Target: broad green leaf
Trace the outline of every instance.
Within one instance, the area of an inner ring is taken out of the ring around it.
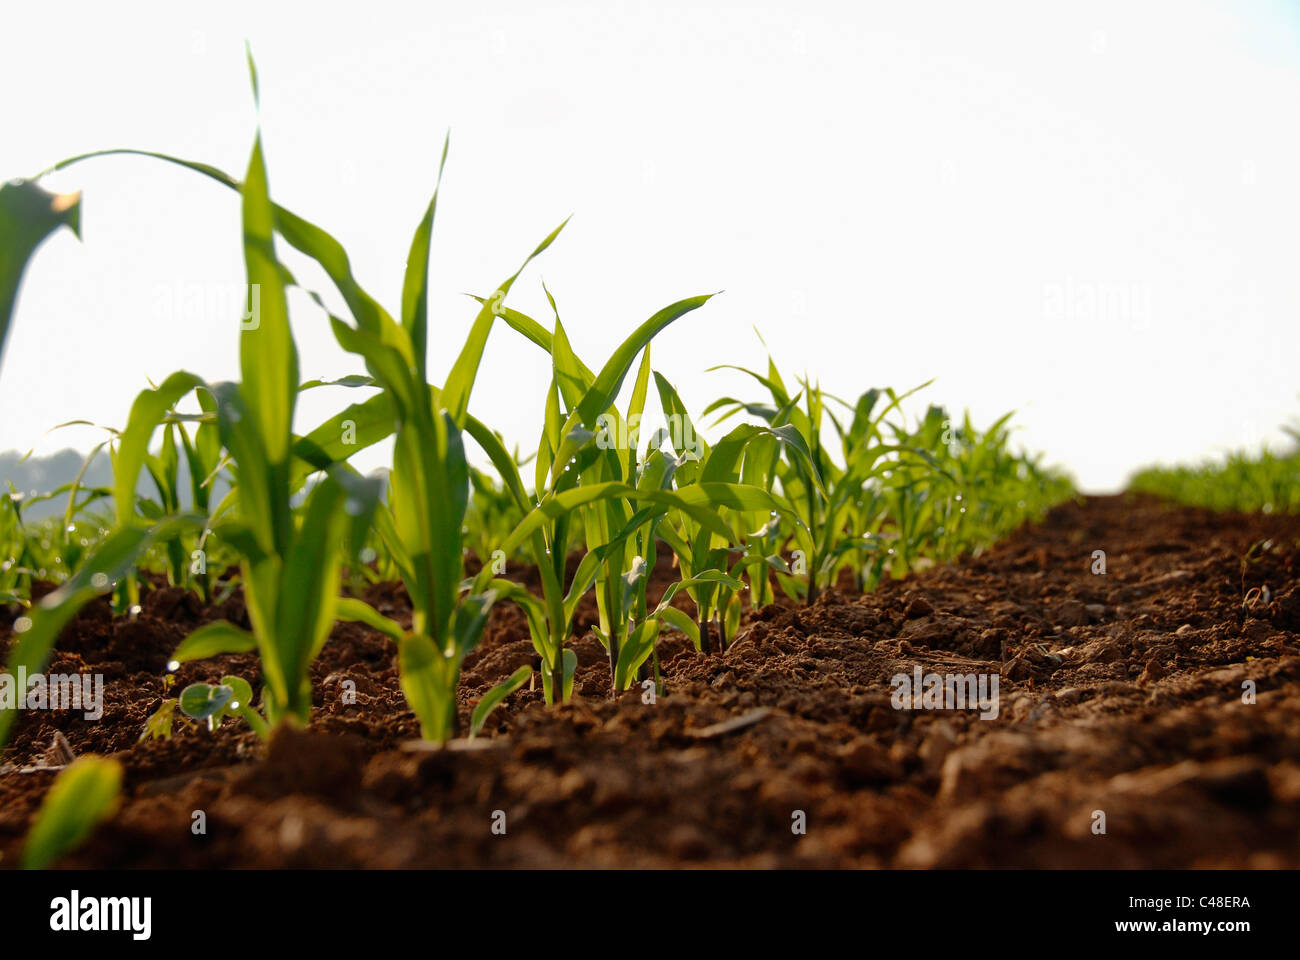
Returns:
[[[15,180],[0,185],[0,356],[1,360],[22,276],[28,261],[43,240],[61,226],[66,226],[80,237],[80,193],[54,194],[27,180]]]
[[[582,424],[590,429],[594,428],[597,417],[608,409],[621,388],[624,379],[636,357],[655,335],[676,320],[706,303],[714,294],[709,294],[681,300],[659,311],[637,328],[617,349],[607,361],[577,408]]]
[[[232,715],[242,717],[260,738],[265,739],[269,736],[269,726],[252,706],[253,694],[251,685],[242,678],[232,675],[221,678],[220,685],[232,690],[232,697],[219,716]]]
[[[195,720],[208,720],[215,717],[234,699],[235,692],[229,685],[212,685],[205,683],[194,683],[184,688],[179,697],[179,704],[181,711]]]

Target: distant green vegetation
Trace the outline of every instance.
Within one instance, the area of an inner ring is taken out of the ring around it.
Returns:
[[[1146,468],[1133,474],[1128,487],[1134,492],[1158,495],[1184,504],[1245,512],[1300,512],[1300,429],[1284,428],[1296,443],[1291,449],[1280,454],[1267,450],[1254,454],[1235,452],[1223,460],[1192,466]]]

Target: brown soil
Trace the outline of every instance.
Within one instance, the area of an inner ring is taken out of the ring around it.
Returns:
[[[67,631],[48,671],[104,673],[106,709],[98,723],[68,713],[23,713],[4,759],[19,768],[40,763],[58,729],[75,751],[115,755],[127,769],[125,804],[66,865],[101,867],[717,866],[952,867],[985,866],[1300,867],[1300,518],[1214,514],[1138,498],[1107,497],[1065,505],[982,556],[886,585],[871,596],[830,593],[810,608],[768,607],[749,616],[727,652],[705,657],[670,635],[659,646],[668,693],[645,705],[638,689],[610,701],[605,653],[590,633],[574,643],[580,662],[574,703],[548,710],[538,690],[520,690],[499,711],[476,749],[408,749],[418,730],[399,692],[393,644],[358,624],[339,625],[312,673],[317,702],[309,732],[284,733],[264,749],[241,722],[215,732],[179,723],[171,740],[137,742],[146,718],[160,704],[167,655],[190,629],[209,618],[243,618],[238,598],[213,611],[172,590],[154,590],[136,620],[114,619],[104,605],[91,606]],[[895,710],[889,678],[919,666],[926,673],[1000,673],[999,716],[980,720],[977,710]],[[489,687],[535,657],[520,611],[503,605],[464,670],[462,716]],[[23,835],[54,773],[11,771],[0,776],[0,864],[14,864]],[[255,680],[256,657],[241,656],[182,667],[178,684],[236,673]],[[369,598],[398,619],[409,613],[401,587],[384,586]],[[1094,550],[1106,551],[1106,575],[1091,573]],[[192,813],[206,813],[207,834],[191,833]],[[660,591],[674,573],[661,564],[654,581]],[[806,834],[793,832],[797,810],[806,818]],[[340,696],[350,679],[356,703]],[[1093,831],[1103,810],[1106,833]]]

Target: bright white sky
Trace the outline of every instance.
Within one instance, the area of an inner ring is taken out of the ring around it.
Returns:
[[[135,145],[208,161],[242,177],[255,125],[242,48],[250,39],[259,65],[272,196],[337,235],[363,284],[396,313],[408,239],[428,199],[445,130],[453,139],[433,246],[431,370],[442,379],[475,313],[462,292],[489,293],[566,214],[576,214],[558,243],[525,275],[510,302],[546,322],[545,279],[580,355],[594,368],[634,326],[666,303],[701,292],[727,291],[657,339],[653,359],[697,413],[718,394],[755,394],[739,374],[703,372],[716,363],[764,364],[757,326],[789,375],[806,370],[849,399],[872,385],[911,386],[935,376],[928,400],[972,409],[981,426],[1014,407],[1023,444],[1070,468],[1088,490],[1118,488],[1131,468],[1280,440],[1277,427],[1300,412],[1295,324],[1300,313],[1300,9],[1288,2],[899,3],[759,2],[367,3],[360,5],[236,3],[6,5],[0,88],[7,90],[0,176],[30,175],[62,157],[94,148]],[[91,430],[44,431],[74,417],[122,425],[135,392],[181,367],[215,380],[236,378],[238,312],[224,302],[243,279],[236,196],[210,182],[149,160],[101,159],[49,178],[51,189],[84,189],[84,244],[65,233],[41,249],[28,271],[0,375],[0,449],[87,447],[102,437]],[[531,450],[549,374],[541,352],[504,326],[493,335],[471,409]],[[302,298],[293,301],[303,377],[337,377],[362,369],[336,346],[321,315]],[[335,388],[308,393],[297,423],[304,430],[361,395]],[[324,290],[326,281],[285,255],[301,278]]]

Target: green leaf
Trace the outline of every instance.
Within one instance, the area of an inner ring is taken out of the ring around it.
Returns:
[[[438,193],[449,147],[449,133],[445,138],[434,190],[424,215],[413,238],[408,256],[402,294],[402,323],[407,328],[415,358],[417,375],[421,382],[427,381],[427,366],[428,268],[431,235],[436,211]]]
[[[224,620],[219,620],[201,626],[187,636],[172,654],[172,661],[179,663],[208,659],[220,655],[247,653],[257,650],[256,639],[253,634]]]
[[[486,586],[496,593],[499,599],[512,601],[518,604],[525,613],[529,623],[530,632],[535,649],[544,662],[549,662],[553,654],[547,630],[546,613],[545,605],[522,585],[499,578],[489,580]],[[480,589],[482,584],[476,584],[475,589]]]
[[[181,711],[195,720],[206,720],[216,717],[234,698],[235,691],[231,687],[224,685],[211,685],[204,683],[195,683],[184,688],[179,697],[179,704]]]
[[[473,739],[482,729],[490,714],[512,693],[518,689],[531,678],[533,671],[531,665],[522,666],[503,682],[495,686],[484,695],[472,713],[469,737]]]
[[[229,705],[229,710],[236,711],[251,704],[253,697],[252,685],[240,677],[231,675],[221,678],[220,685],[231,689],[232,695]]]
[[[653,618],[637,625],[620,650],[614,678],[615,690],[626,690],[635,678],[640,667],[652,653],[659,633],[659,622]]]
[[[43,801],[25,844],[21,864],[24,869],[43,869],[83,843],[100,823],[113,815],[118,807],[124,771],[118,761],[94,756],[84,756],[77,759],[59,774]]]
[[[492,323],[513,284],[529,263],[551,244],[568,222],[567,218],[547,236],[524,261],[516,272],[499,286],[492,296],[483,302],[464,346],[445,382],[443,390],[443,404],[458,426],[463,426],[467,412],[469,396],[473,386]]]
[[[274,250],[273,235],[276,220],[269,196],[260,133],[255,141],[242,191],[244,251],[249,291],[248,309],[240,334],[242,390],[248,412],[259,430],[268,461],[275,467],[288,462],[293,412],[299,383],[297,352],[290,329],[284,279]]]
[[[186,371],[179,371],[168,376],[160,386],[142,391],[133,402],[127,425],[121,435],[117,451],[113,458],[113,494],[119,527],[133,520],[136,491],[140,470],[148,455],[148,445],[156,428],[165,418],[169,410],[189,392],[205,385],[201,377]]]
[[[4,346],[17,297],[18,288],[27,263],[37,247],[60,226],[66,226],[80,237],[80,193],[52,194],[31,181],[15,180],[0,185],[0,360],[3,356]]]
[[[399,680],[404,696],[419,720],[423,738],[442,744],[450,737],[455,717],[455,699],[449,699],[443,675],[447,664],[429,637],[421,634],[409,635],[399,648]]]
[[[293,449],[295,460],[292,477],[292,489],[298,489],[311,473],[326,469],[335,463],[348,459],[357,452],[385,439],[393,434],[397,425],[397,414],[392,395],[385,391],[363,402],[350,405],[338,414],[321,424],[306,435],[295,440]]]
[[[274,623],[263,634],[259,648],[268,684],[278,697],[277,707],[290,707],[305,722],[311,696],[301,697],[301,685],[306,681],[309,665],[322,647],[333,624],[338,594],[342,544],[349,524],[345,503],[352,498],[332,473],[313,488],[302,510],[302,519],[288,550],[282,555],[273,599],[262,594],[268,585],[260,580],[246,582],[246,595],[253,589],[267,610],[274,610]],[[360,513],[368,507],[359,501],[354,508]]]
[[[145,727],[140,736],[139,741],[158,739],[166,740],[171,738],[175,712],[178,705],[178,698],[164,699],[159,708],[146,721]]]
[[[360,622],[388,636],[399,644],[406,638],[406,632],[400,624],[380,613],[363,600],[352,598],[339,598],[334,616],[337,620],[349,622]]]
[[[244,718],[260,738],[265,739],[269,736],[269,728],[267,722],[252,708],[253,693],[251,685],[241,678],[233,675],[223,677],[220,682],[222,686],[228,687],[234,692],[230,703],[222,710],[222,715],[234,715]]]
[[[697,651],[701,649],[701,637],[698,624],[690,616],[680,609],[669,606],[661,609],[655,614],[656,618],[666,622],[685,634],[692,642]]]
[[[711,484],[704,488],[694,485],[676,491],[660,490],[641,490],[619,482],[609,482],[578,487],[548,496],[523,518],[501,547],[508,555],[549,520],[562,518],[576,508],[601,500],[621,498],[642,500],[682,509],[704,527],[729,541],[732,531],[718,518],[716,506],[732,506],[742,509],[777,509],[778,503],[765,491],[736,484]]]
[[[582,424],[589,429],[594,429],[597,417],[608,409],[621,388],[624,379],[636,357],[655,335],[676,320],[706,303],[714,294],[710,294],[681,300],[659,311],[637,328],[612,354],[577,408]]]

